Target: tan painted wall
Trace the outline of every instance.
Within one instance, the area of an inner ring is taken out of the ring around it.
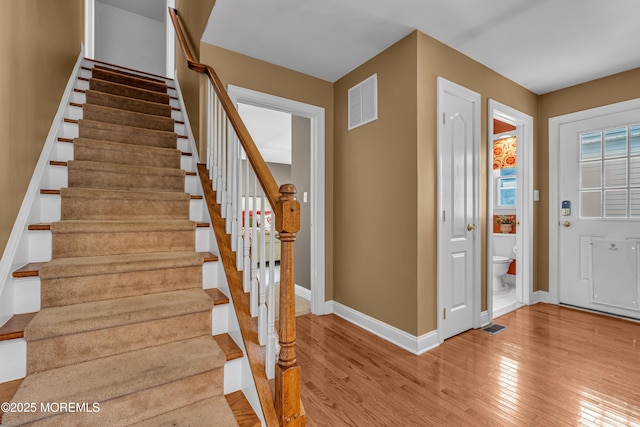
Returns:
[[[0,206],[0,249],[4,250],[11,231],[65,88],[79,54],[83,37],[83,0],[54,1],[32,0],[15,1],[3,1],[0,16],[0,127],[3,136],[0,141],[0,192],[2,199]]]
[[[437,213],[435,207],[437,203],[437,77],[439,76],[481,94],[481,151],[480,155],[481,171],[481,228],[483,253],[481,263],[482,297],[482,311],[487,309],[486,274],[486,259],[487,161],[488,101],[491,98],[531,116],[537,121],[537,95],[527,90],[459,52],[422,33],[418,33],[418,118],[418,193],[418,222],[419,226],[418,239],[418,336],[437,328]],[[534,188],[538,188],[539,173],[534,173]],[[534,234],[538,234],[537,229],[538,218],[534,215]],[[537,264],[534,260],[533,272],[537,270]],[[537,167],[534,157],[534,171]]]
[[[537,159],[537,169],[541,199],[538,207],[541,214],[539,224],[536,233],[538,237],[538,249],[535,253],[538,258],[537,266],[538,270],[538,286],[540,290],[548,291],[549,259],[548,261],[549,229],[548,217],[549,201],[549,133],[548,124],[550,118],[584,110],[633,99],[640,97],[640,68],[632,70],[543,95],[539,97],[539,107]]]
[[[199,128],[199,116],[201,91],[200,86],[204,87],[205,80],[201,74],[187,68],[183,53],[176,39],[176,64],[177,78],[179,82],[191,126],[192,132],[196,141],[196,146],[199,146],[200,137]],[[176,9],[184,31],[194,57],[197,62],[200,57],[200,39],[205,29],[210,15],[216,0],[176,0]]]
[[[417,36],[413,33],[337,81],[334,88],[335,105],[334,200],[334,300],[361,312],[412,334],[416,334],[417,232],[417,175],[416,152],[417,126],[417,96],[416,92],[417,66],[416,60]],[[348,89],[376,73],[378,81],[378,120],[348,131]]]
[[[326,200],[325,213],[326,243],[325,254],[326,268],[325,297],[327,301],[333,299],[333,261],[334,257],[333,248],[333,198],[334,184],[333,161],[334,157],[333,128],[333,85],[328,82],[294,71],[208,44],[203,42],[201,46],[201,62],[213,66],[225,86],[229,84],[325,108],[325,182]]]

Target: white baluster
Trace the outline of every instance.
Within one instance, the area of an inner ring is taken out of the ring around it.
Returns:
[[[238,165],[237,162],[238,140],[235,130],[231,129],[231,153],[230,157],[231,181],[230,189],[231,189],[229,200],[229,210],[231,221],[228,221],[227,229],[229,229],[228,233],[231,234],[231,241],[232,251],[237,252],[237,235],[238,213],[236,206],[236,201],[238,190],[238,185],[236,169]],[[236,261],[236,268],[238,264]]]
[[[229,120],[227,120],[228,138],[227,163],[228,164],[227,171],[227,185],[226,212],[228,219],[226,223],[226,233],[231,235],[233,223],[233,215],[234,213],[232,204],[234,196],[233,190],[235,173],[234,172],[235,163],[233,158],[234,156],[235,132]]]
[[[215,177],[216,203],[220,204],[222,199],[222,181],[221,177],[222,173],[222,167],[223,155],[222,146],[223,148],[222,139],[223,135],[222,122],[223,122],[222,117],[223,111],[220,100],[218,98],[216,104],[217,105],[216,112],[216,127],[217,131],[216,134],[217,136],[216,153],[217,160],[216,165],[217,165]]]
[[[212,120],[213,98],[212,84],[208,81],[207,86],[207,138],[207,149],[206,166],[209,173],[209,177],[211,180],[212,168],[212,156],[213,148],[212,139],[213,127]]]
[[[260,284],[259,289],[260,295],[259,302],[260,304],[258,318],[258,336],[260,345],[264,345],[266,343],[267,331],[267,318],[266,295],[266,260],[266,240],[265,207],[265,200],[264,191],[260,188],[261,201],[260,206],[260,226],[259,230],[260,236],[259,240],[260,262]]]
[[[237,218],[235,230],[237,242],[236,244],[237,248],[236,255],[236,268],[242,272],[244,265],[243,233],[242,232],[243,218],[242,197],[243,193],[242,170],[242,152],[243,150],[239,139],[236,134],[237,143],[236,147],[237,147],[235,162],[236,162],[236,186],[237,190],[235,194],[235,202],[234,202],[236,213],[236,218]]]
[[[211,134],[212,154],[211,154],[213,161],[211,168],[209,169],[209,173],[212,184],[214,190],[216,189],[215,184],[217,179],[218,167],[217,163],[218,155],[217,157],[218,135],[217,110],[218,110],[218,100],[217,96],[213,90],[212,92],[212,108],[210,113],[211,127]]]
[[[221,159],[222,163],[221,172],[221,192],[222,192],[220,204],[221,210],[221,216],[226,219],[227,215],[227,208],[228,184],[227,180],[228,158],[228,130],[227,126],[228,122],[227,119],[226,112],[223,111],[222,124],[223,134],[223,138]]]
[[[244,195],[244,220],[243,235],[244,239],[243,243],[244,255],[243,282],[243,288],[245,292],[249,292],[250,288],[251,271],[250,246],[251,227],[249,222],[250,202],[249,184],[250,182],[250,171],[249,162],[247,161],[244,166],[245,170]]]
[[[265,357],[266,357],[265,364],[267,378],[272,379],[275,375],[275,365],[277,361],[277,339],[275,331],[275,314],[276,310],[275,299],[275,288],[280,285],[275,283],[275,254],[274,243],[275,225],[273,221],[273,212],[271,212],[271,228],[269,238],[270,245],[269,264],[269,276],[267,302],[267,339]]]
[[[251,211],[252,209],[252,221],[251,260],[251,283],[250,306],[252,318],[258,315],[259,296],[258,279],[257,275],[258,273],[258,268],[257,264],[258,260],[257,229],[257,216],[256,212],[257,200],[257,178],[254,172],[253,181],[252,204]]]

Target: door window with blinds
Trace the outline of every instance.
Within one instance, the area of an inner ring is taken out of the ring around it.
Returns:
[[[640,219],[640,125],[630,126],[599,130],[580,134],[580,214],[581,218],[608,219]]]

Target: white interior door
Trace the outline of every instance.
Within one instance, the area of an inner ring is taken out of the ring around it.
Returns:
[[[479,195],[479,145],[480,123],[480,95],[463,87],[439,78],[438,113],[439,124],[438,128],[440,216],[438,242],[438,265],[439,323],[440,339],[442,340],[474,327],[474,314],[478,311],[479,279],[479,244],[480,240],[478,199]]]
[[[639,245],[640,241],[640,108],[612,114],[606,114],[561,124],[559,129],[558,152],[558,236],[559,302],[586,308],[640,319]]]

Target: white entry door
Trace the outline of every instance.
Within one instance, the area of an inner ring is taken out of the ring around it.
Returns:
[[[438,260],[439,328],[441,341],[447,338],[474,327],[474,313],[479,310],[479,292],[480,284],[479,261],[480,250],[479,209],[479,146],[480,124],[480,95],[463,87],[440,78],[438,78],[438,117],[439,195]]]
[[[559,302],[580,307],[636,318],[640,318],[640,283],[638,275],[640,254],[640,108],[614,113],[609,113],[561,124],[558,133],[558,223],[551,225],[557,227],[558,238]]]

